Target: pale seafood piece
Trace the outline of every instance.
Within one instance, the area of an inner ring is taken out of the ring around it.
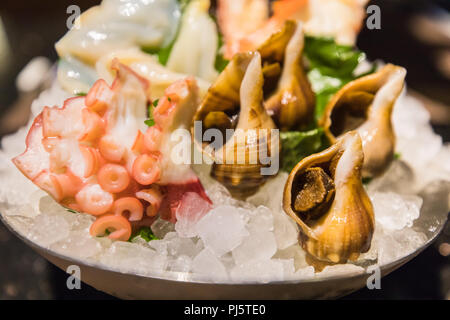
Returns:
[[[151,48],[165,47],[174,38],[181,14],[179,5],[177,0],[144,1],[140,0],[130,0],[125,2],[116,0],[103,0],[101,5],[92,7],[81,15],[75,22],[73,28],[61,39],[54,45],[60,57],[72,56],[91,66],[95,65],[99,58],[115,50],[137,46]]]
[[[57,71],[57,78],[59,83],[64,90],[72,94],[80,94],[87,93],[92,86],[98,78],[96,71],[92,66],[90,66],[71,56],[67,56],[59,60]]]
[[[217,13],[218,21],[226,43],[225,50],[225,56],[228,58],[232,57],[235,53],[245,51],[240,48],[240,39],[244,38],[247,34],[254,32],[263,26],[269,16],[269,8],[267,0],[219,0]]]
[[[305,22],[305,33],[317,36],[333,37],[339,44],[353,45],[356,43],[356,39],[362,27],[366,14],[365,7],[370,0],[308,0],[308,7],[297,15],[298,18]]]
[[[138,48],[129,48],[129,49],[114,51],[107,54],[100,59],[96,64],[96,70],[100,78],[104,79],[111,84],[115,76],[115,71],[111,68],[113,60],[117,59],[123,64],[129,67],[138,74],[150,81],[152,87],[151,94],[151,99],[158,99],[164,95],[164,90],[177,80],[185,79],[186,75],[181,73],[174,72],[160,64],[154,56],[144,53]],[[210,85],[208,81],[202,79],[198,77],[196,79],[200,91],[200,95],[203,96],[207,91]]]
[[[213,81],[217,78],[218,74],[214,67],[218,43],[218,34],[216,24],[209,15],[210,0],[192,0],[188,5],[183,14],[180,31],[172,50],[166,66],[170,71],[197,76],[207,81]]]
[[[283,200],[283,210],[300,226],[300,233],[299,240],[302,247],[308,254],[308,260],[318,271],[328,264],[345,263],[349,260],[354,261],[358,258],[360,254],[368,251],[370,247],[375,224],[373,209],[371,202],[363,186],[361,179],[361,169],[364,157],[361,138],[357,132],[352,131],[337,140],[335,144],[323,152],[309,156],[301,161],[292,171],[285,186]]]
[[[369,0],[279,0],[272,3],[273,14],[269,19],[268,15],[269,1],[255,0],[239,1],[221,0],[218,9],[219,24],[225,39],[225,57],[231,59],[234,54],[256,49],[273,34],[279,31],[286,20],[299,20],[303,22],[306,35],[333,37],[340,44],[354,45],[365,16],[365,6]],[[243,11],[243,7],[255,9],[252,14],[247,14],[248,11]]]
[[[327,105],[323,116],[320,122],[329,140],[334,143],[336,138],[351,130],[357,130],[363,140],[364,158],[363,177],[373,177],[379,175],[385,171],[394,158],[395,144],[395,135],[391,120],[393,108],[403,89],[406,72],[404,68],[390,64],[388,64],[375,73],[350,82],[335,94]]]

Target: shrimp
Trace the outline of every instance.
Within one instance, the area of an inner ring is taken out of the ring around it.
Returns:
[[[267,0],[220,0],[218,8],[219,25],[225,40],[225,57],[230,60],[236,53],[255,50],[261,45],[273,34],[280,30],[286,20],[298,20],[303,21],[305,33],[318,36],[330,36],[335,38],[338,43],[349,44],[354,44],[358,33],[361,28],[365,15],[364,10],[367,0],[278,0],[272,3],[273,16],[269,17],[267,13],[269,5]]]

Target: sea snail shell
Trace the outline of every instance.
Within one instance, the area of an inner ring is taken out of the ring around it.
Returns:
[[[361,170],[364,158],[361,139],[357,131],[352,131],[339,138],[331,147],[320,153],[312,155],[300,161],[290,174],[284,189],[283,204],[283,210],[300,226],[300,235],[299,240],[302,247],[314,260],[328,264],[345,263],[349,260],[355,261],[360,254],[369,250],[375,224],[372,204],[363,186],[361,179]]]

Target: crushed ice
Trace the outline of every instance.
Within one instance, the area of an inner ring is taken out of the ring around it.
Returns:
[[[99,263],[122,272],[132,272],[144,275],[176,273],[178,278],[212,282],[263,282],[307,279],[318,277],[364,272],[363,263],[383,265],[403,257],[413,252],[427,241],[427,234],[438,222],[424,218],[426,229],[415,223],[422,213],[438,209],[448,211],[448,193],[450,182],[450,145],[442,145],[442,139],[433,133],[429,124],[429,115],[420,102],[404,94],[397,104],[393,117],[401,160],[396,160],[385,175],[372,181],[366,188],[375,208],[376,228],[371,249],[360,257],[357,263],[327,267],[320,273],[315,273],[313,268],[306,263],[305,254],[298,243],[298,231],[296,225],[281,209],[282,192],[287,176],[285,172],[266,182],[259,192],[244,202],[233,199],[224,187],[209,177],[209,166],[203,165],[194,167],[214,204],[212,211],[208,208],[196,213],[195,219],[186,220],[183,214],[191,216],[192,207],[180,208],[175,226],[159,218],[151,228],[159,239],[148,243],[139,237],[130,242],[113,242],[106,238],[92,238],[89,234],[89,227],[93,220],[92,216],[73,213],[61,207],[24,177],[12,164],[10,159],[24,150],[27,127],[3,139],[0,154],[0,211],[12,227],[31,240],[58,253],[95,263]],[[31,106],[34,117],[44,105],[60,104],[68,96],[56,85],[39,97]],[[434,191],[438,179],[447,181],[439,184],[440,193]],[[429,196],[431,200],[422,199]]]

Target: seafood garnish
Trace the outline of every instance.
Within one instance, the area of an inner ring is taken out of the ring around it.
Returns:
[[[333,37],[339,44],[354,44],[358,33],[361,28],[365,13],[364,8],[368,0],[279,0],[272,3],[273,14],[269,19],[268,14],[269,5],[268,0],[219,0],[218,12],[219,24],[225,39],[225,55],[229,60],[236,53],[256,49],[271,35],[279,31],[286,20],[301,20],[304,24],[305,32],[309,35]],[[249,11],[243,9],[251,9],[251,15]]]
[[[231,59],[235,53],[242,52],[253,49],[256,47],[246,48],[244,43],[241,43],[244,38],[249,34],[255,32],[259,29],[264,26],[269,16],[269,8],[267,0],[218,0],[218,6],[217,13],[219,25],[225,41],[225,49],[224,56],[229,59]]]
[[[184,12],[181,23],[180,31],[176,41],[173,46],[166,66],[170,70],[175,72],[198,76],[198,77],[207,81],[213,81],[217,78],[218,74],[214,67],[218,43],[218,31],[215,23],[208,13],[210,5],[210,0],[191,0]]]
[[[209,87],[211,82],[215,80],[218,74],[215,68],[216,57],[218,50],[218,32],[216,24],[208,13],[210,0],[191,0],[185,8],[175,0],[146,2],[141,0],[131,0],[121,5],[111,0],[104,0],[101,5],[92,8],[81,15],[72,29],[55,45],[61,61],[58,71],[58,79],[64,90],[74,94],[86,92],[97,79],[103,79],[110,85],[114,79],[114,72],[111,68],[112,61],[116,58],[152,83],[152,99],[159,99],[170,84],[189,75],[195,77],[203,95]],[[166,56],[163,63],[159,56],[162,51]]]
[[[174,222],[176,210],[186,192],[197,192],[202,200],[211,203],[198,179],[188,165],[173,164],[170,152],[170,134],[180,128],[188,128],[198,101],[198,91],[194,78],[177,81],[169,87],[153,113],[155,124],[147,129],[146,123],[150,83],[116,60],[113,64],[118,76],[111,87],[103,80],[98,80],[85,97],[76,97],[67,100],[62,108],[46,106],[34,121],[26,139],[27,148],[24,153],[14,158],[13,162],[23,174],[65,207],[93,215],[97,218],[90,231],[93,236],[99,236],[111,231],[108,238],[127,241],[130,237],[133,225],[152,224],[158,214],[164,219]]]
[[[322,152],[309,156],[298,163],[289,176],[283,193],[283,209],[297,224],[300,228],[299,241],[305,251],[309,254],[308,261],[319,271],[325,266],[329,264],[345,263],[349,260],[354,261],[358,258],[360,254],[368,251],[370,247],[375,224],[372,204],[363,186],[361,171],[364,157],[361,138],[356,131],[351,131],[339,138],[334,145]]]
[[[181,15],[180,7],[177,0],[154,1],[132,0],[124,1],[110,0],[103,0],[99,6],[94,6],[82,14],[77,20],[73,28],[61,39],[56,43],[55,47],[60,57],[72,56],[93,67],[100,57],[115,50],[133,47],[141,47],[156,48],[163,47],[170,43],[175,36]]]
[[[114,59],[118,59],[122,64],[126,65],[142,77],[147,79],[152,84],[151,97],[154,100],[161,98],[164,94],[165,89],[169,87],[174,82],[186,78],[185,74],[174,72],[158,63],[157,59],[153,56],[145,53],[137,48],[129,48],[131,49],[118,50],[104,56],[96,63],[96,71],[100,78],[105,80],[108,84],[113,82],[115,76],[115,72],[112,67]],[[207,91],[211,84],[207,81],[197,77],[195,78],[200,91],[199,95],[203,96]]]
[[[333,143],[337,137],[351,130],[358,130],[363,142],[364,156],[363,177],[371,178],[382,174],[393,160],[395,148],[395,136],[391,119],[393,108],[403,89],[406,72],[404,68],[390,64],[388,64],[375,73],[350,82],[335,94],[326,107],[324,115],[320,121],[329,140]]]

